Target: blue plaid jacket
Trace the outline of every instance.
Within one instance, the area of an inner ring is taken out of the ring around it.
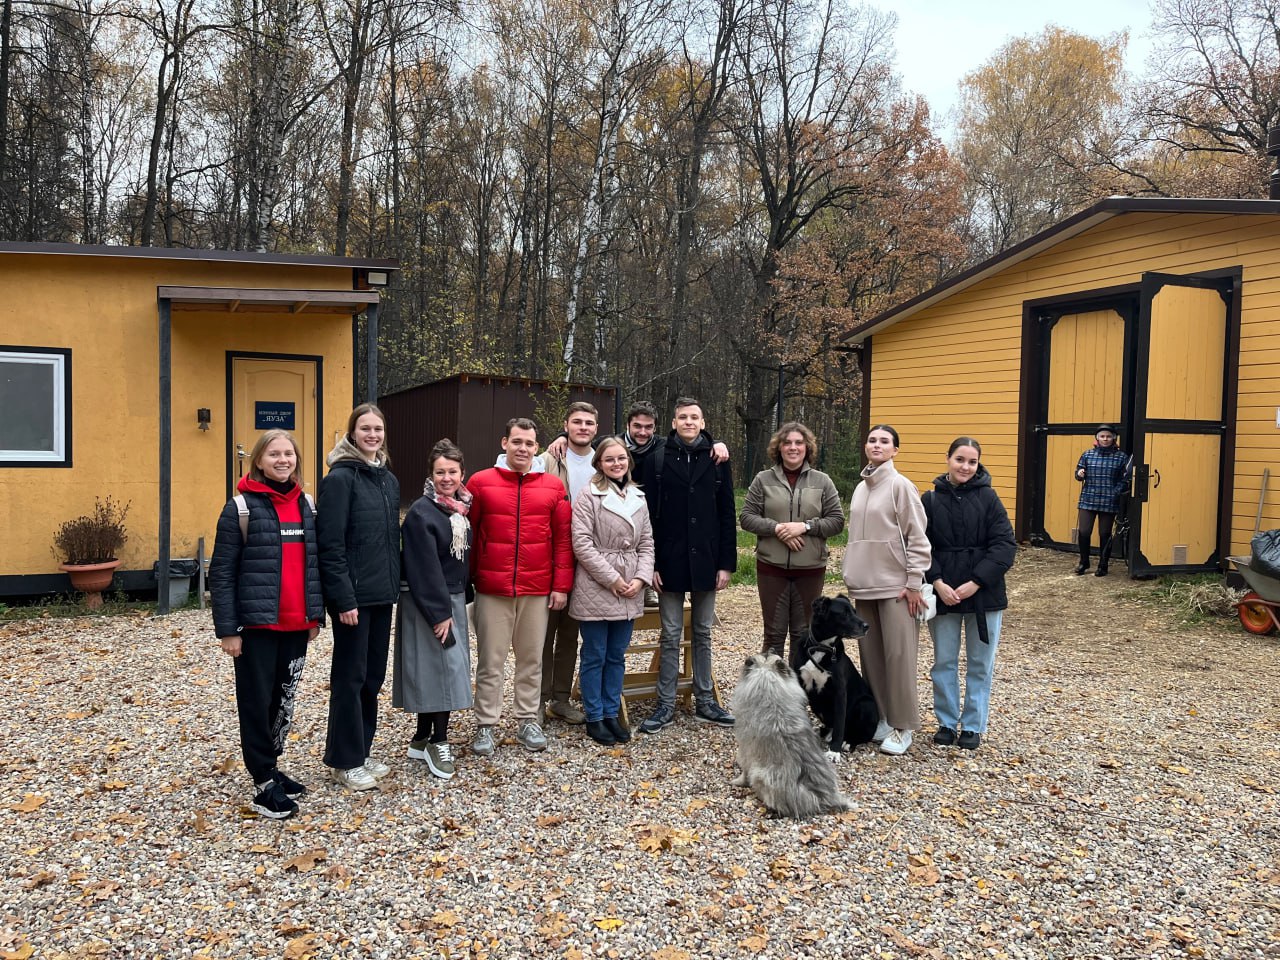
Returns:
[[[1086,471],[1077,508],[1106,513],[1118,513],[1122,496],[1129,492],[1131,468],[1131,457],[1118,447],[1106,449],[1094,447],[1085,451],[1080,457],[1076,469]]]

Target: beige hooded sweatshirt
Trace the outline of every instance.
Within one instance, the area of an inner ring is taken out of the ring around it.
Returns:
[[[877,467],[867,466],[861,473],[863,481],[853,492],[848,519],[848,544],[843,558],[842,576],[853,599],[885,599],[897,597],[906,586],[918,591],[931,562],[931,547],[926,535],[927,518],[918,492],[910,480],[898,473],[891,459]]]

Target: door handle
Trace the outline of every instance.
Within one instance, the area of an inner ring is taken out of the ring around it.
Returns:
[[[1148,501],[1150,466],[1146,464],[1136,464],[1134,469],[1133,500],[1140,503]]]
[[[237,461],[237,478],[243,478],[243,462],[249,456],[245,450],[242,443],[236,443]]]
[[[1152,468],[1152,473],[1154,473],[1155,481],[1153,485],[1153,489],[1158,489],[1160,482],[1160,474],[1157,468]]]

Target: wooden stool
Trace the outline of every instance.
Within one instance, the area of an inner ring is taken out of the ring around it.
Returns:
[[[630,729],[629,699],[645,700],[656,697],[661,655],[661,620],[658,608],[647,607],[643,615],[634,621],[632,638],[626,650],[626,655],[651,653],[648,669],[640,671],[629,670],[624,674],[620,711],[620,721]],[[676,691],[678,699],[688,708],[693,689],[692,624],[690,603],[686,600],[682,612],[683,637],[680,646],[680,666],[677,678]],[[716,703],[722,705],[717,683],[712,675],[713,695]],[[580,699],[581,693],[576,673],[573,694]],[[636,636],[642,630],[656,635],[645,638]]]
[[[644,614],[635,621],[632,639],[627,649],[627,655],[651,653],[648,670],[624,673],[620,720],[630,728],[629,701],[650,699],[656,697],[661,653],[661,619],[657,608],[646,608]],[[693,666],[691,609],[687,599],[683,607],[682,618],[683,634],[680,646],[680,665],[676,686],[677,696],[687,709],[693,690]],[[715,701],[720,704],[720,695],[713,674],[712,682]],[[656,631],[656,636],[641,638],[636,635],[641,631]]]

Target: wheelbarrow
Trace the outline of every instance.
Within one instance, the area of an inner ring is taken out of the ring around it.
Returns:
[[[1251,557],[1228,557],[1251,590],[1237,604],[1238,616],[1243,627],[1251,633],[1265,635],[1280,629],[1280,620],[1276,617],[1280,608],[1280,580],[1253,569],[1250,564]]]

